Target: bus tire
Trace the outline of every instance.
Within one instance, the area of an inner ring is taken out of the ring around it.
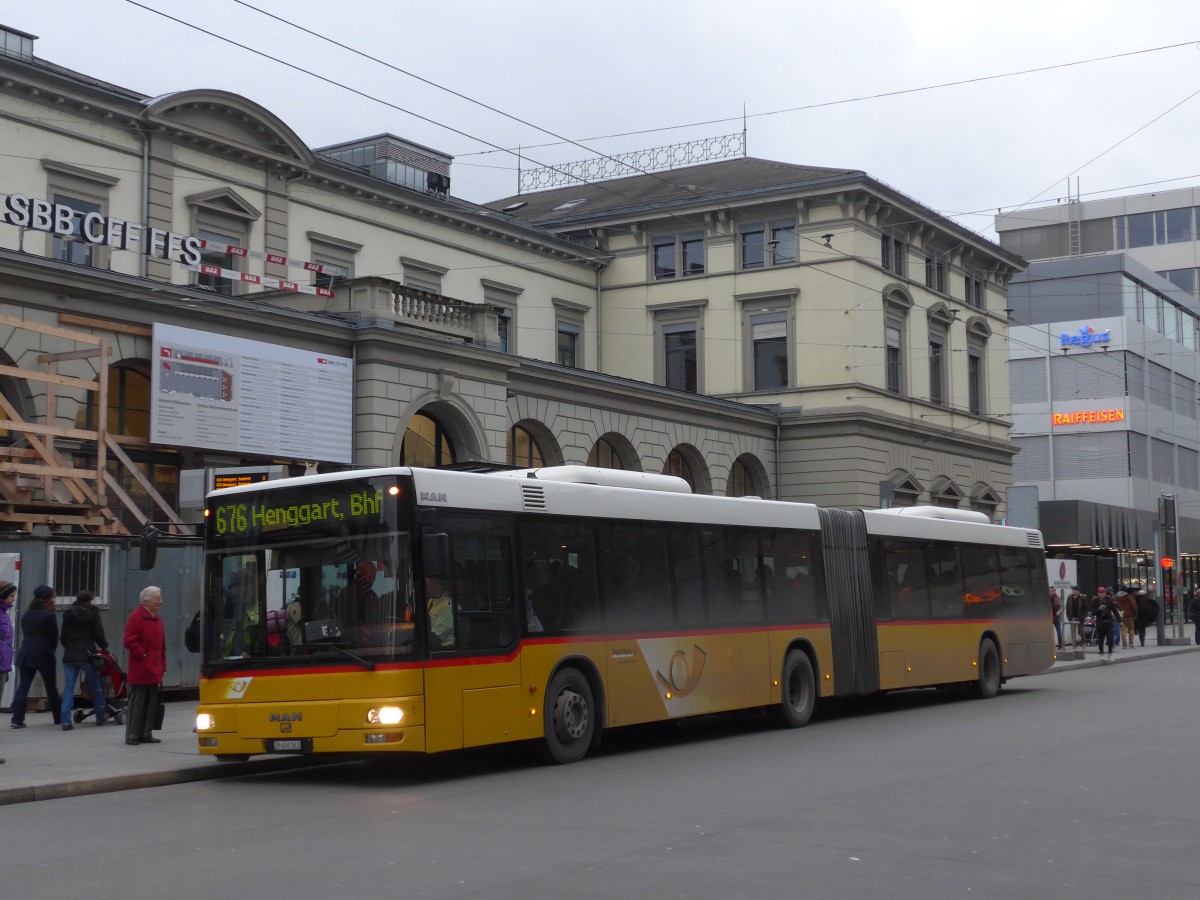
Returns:
[[[800,728],[808,724],[814,711],[816,702],[816,687],[815,678],[811,662],[802,650],[794,649],[788,652],[783,665],[781,685],[781,711],[783,723],[789,728]]]
[[[573,763],[583,758],[592,746],[597,728],[595,703],[589,682],[578,669],[567,667],[555,674],[547,690],[545,705],[545,747],[550,760],[559,764]]]
[[[981,643],[979,654],[978,675],[976,682],[972,686],[973,694],[982,699],[989,699],[996,696],[1000,689],[1002,675],[1000,657],[994,641],[990,638],[985,638]]]

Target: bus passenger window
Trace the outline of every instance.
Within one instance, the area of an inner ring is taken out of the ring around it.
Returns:
[[[998,615],[1010,618],[1045,614],[1047,588],[1039,593],[1034,593],[1031,578],[1032,574],[1024,548],[1014,547],[999,547],[999,553],[1001,570],[1002,598]]]
[[[994,547],[965,544],[962,546],[964,587],[963,600],[966,615],[973,617],[990,617],[996,614],[1002,594],[998,553]]]
[[[703,574],[696,531],[688,527],[673,527],[669,535],[672,589],[677,621],[681,628],[706,627],[707,621]]]
[[[605,610],[610,629],[620,631],[640,631],[673,626],[675,620],[671,602],[666,529],[661,527],[647,527],[638,522],[614,522],[599,529],[600,564],[604,593]]]
[[[928,618],[930,610],[923,549],[919,543],[908,541],[885,539],[885,568],[893,615],[898,619],[913,619]]]
[[[926,548],[926,557],[932,618],[938,619],[961,618],[963,610],[962,600],[963,586],[959,565],[958,550],[954,544],[936,542],[928,544]]]
[[[802,532],[776,532],[771,543],[775,576],[772,590],[768,595],[769,618],[772,623],[811,623],[819,620],[817,605],[816,565],[810,535]]]

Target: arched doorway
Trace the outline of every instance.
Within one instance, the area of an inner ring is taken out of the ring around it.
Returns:
[[[732,465],[726,487],[726,495],[730,497],[765,497],[768,485],[765,470],[761,463],[752,454],[743,454],[736,459]]]
[[[452,464],[458,460],[455,445],[442,421],[428,412],[422,411],[413,416],[406,429],[401,448],[401,462],[404,466],[430,468]]]

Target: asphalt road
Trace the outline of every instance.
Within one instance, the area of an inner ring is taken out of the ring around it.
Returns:
[[[1195,792],[1200,653],[1014,681],[993,701],[972,701],[923,690],[820,713],[810,728],[785,732],[749,715],[627,731],[607,736],[604,754],[570,767],[537,766],[520,747],[427,760],[360,763],[26,804],[5,809],[0,874],[4,895],[30,900],[215,897],[354,898],[858,898],[1194,898],[1200,896]]]

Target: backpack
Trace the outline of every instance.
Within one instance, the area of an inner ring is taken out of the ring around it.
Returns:
[[[193,653],[200,653],[201,625],[201,613],[198,611],[185,631],[184,638],[184,642],[187,650]]]

